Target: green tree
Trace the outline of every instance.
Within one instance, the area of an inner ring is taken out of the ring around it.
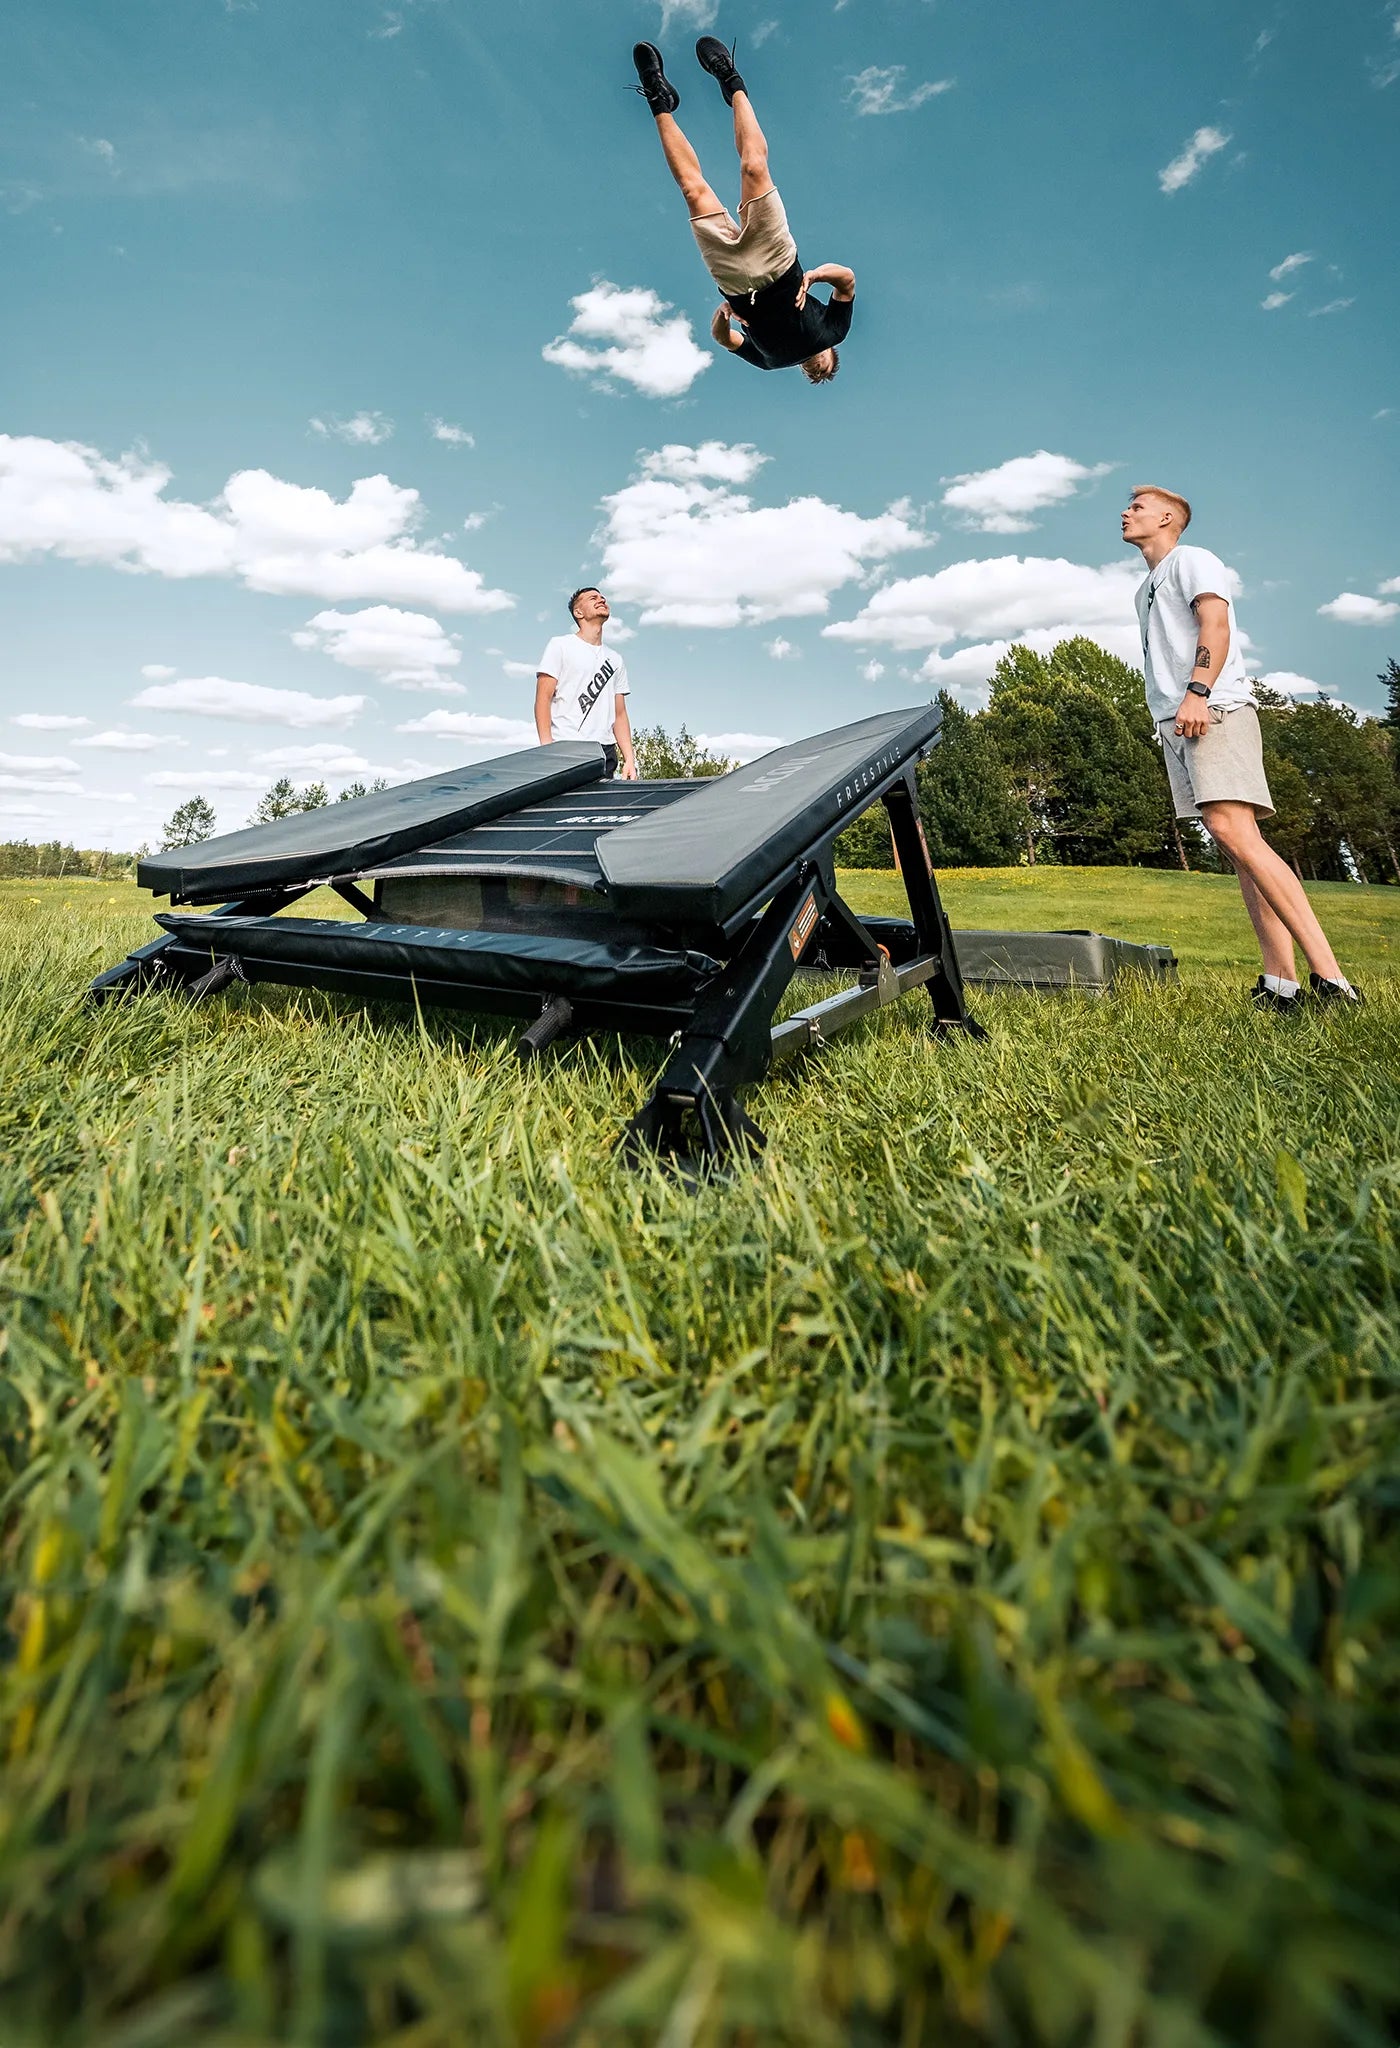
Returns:
[[[938,699],[944,715],[939,743],[917,770],[920,813],[934,866],[998,866],[1016,863],[1022,847],[1024,814],[992,729],[984,716],[970,713],[944,691]]]
[[[1349,707],[1324,697],[1317,704],[1267,702],[1261,709],[1261,723],[1266,729],[1271,752],[1290,762],[1307,783],[1313,824],[1296,859],[1310,879],[1349,880],[1355,875],[1366,881],[1400,880],[1400,810],[1386,731],[1378,720],[1363,720]]]
[[[346,785],[339,793],[336,802],[344,802],[359,798],[371,793],[376,793],[388,787],[387,779],[379,776],[367,785],[361,781],[354,781]]]
[[[835,843],[834,855],[837,865],[848,868],[870,870],[892,870],[896,864],[887,814],[882,803],[877,802],[839,835]]]
[[[709,778],[730,772],[738,763],[710,752],[682,724],[674,739],[660,726],[638,729],[633,737],[639,773],[646,780]]]
[[[330,801],[329,794],[324,781],[315,781],[300,792],[299,807],[302,811],[311,811],[327,806]]]
[[[1400,734],[1400,663],[1393,657],[1388,659],[1386,669],[1377,676],[1386,691],[1387,708],[1380,722],[1390,731]]]
[[[1010,776],[1028,861],[1049,857],[1088,865],[1171,858],[1173,834],[1164,770],[1150,738],[1150,720],[1136,708],[1141,686],[1132,669],[1081,637],[1061,643],[1046,657],[1020,645],[1010,648],[993,673],[987,723]]]
[[[216,815],[212,806],[201,795],[194,795],[174,811],[163,829],[160,851],[169,851],[204,842],[214,834]]]

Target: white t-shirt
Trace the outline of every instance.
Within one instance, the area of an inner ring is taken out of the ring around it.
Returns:
[[[613,729],[618,699],[628,694],[630,687],[623,658],[607,645],[595,646],[575,634],[551,638],[540,658],[537,673],[551,675],[558,680],[552,706],[551,729],[555,740],[575,739],[590,740],[606,745],[616,745]]]
[[[1154,568],[1136,593],[1136,607],[1143,643],[1146,692],[1152,715],[1158,722],[1175,716],[1192,673],[1200,623],[1192,608],[1193,600],[1206,594],[1221,597],[1227,604],[1230,639],[1222,667],[1212,680],[1211,707],[1228,710],[1253,701],[1253,693],[1240,648],[1233,604],[1229,591],[1235,577],[1210,550],[1180,543]]]

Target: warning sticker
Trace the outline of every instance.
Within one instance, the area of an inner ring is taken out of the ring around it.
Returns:
[[[788,936],[790,948],[794,962],[798,960],[818,921],[818,914],[814,894],[809,894],[801,906]]]

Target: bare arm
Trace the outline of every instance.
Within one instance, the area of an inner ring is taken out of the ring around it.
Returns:
[[[726,302],[721,304],[712,318],[711,329],[712,337],[720,346],[728,351],[737,353],[742,347],[742,340],[735,340],[733,330],[734,315],[732,309]]]
[[[1203,594],[1192,603],[1198,622],[1198,640],[1190,681],[1211,689],[1221,672],[1229,652],[1230,638],[1228,605],[1224,598],[1213,594]],[[1174,722],[1177,730],[1187,737],[1199,737],[1209,726],[1209,701],[1187,688]]]
[[[805,273],[798,297],[799,308],[804,304],[810,287],[819,284],[830,284],[833,288],[832,301],[849,302],[855,297],[855,273],[847,267],[837,264],[825,264]]]
[[[613,731],[621,759],[621,774],[623,779],[634,780],[639,779],[633,739],[625,697],[620,696],[615,699],[615,712]]]
[[[557,679],[543,672],[537,672],[534,716],[537,733],[541,744],[552,743],[552,705],[558,686]]]

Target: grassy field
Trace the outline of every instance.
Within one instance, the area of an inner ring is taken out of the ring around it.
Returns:
[[[989,1043],[935,1043],[908,1002],[755,1091],[767,1157],[698,1197],[613,1158],[619,1126],[650,1085],[655,1048],[573,1047],[522,1078],[507,1029],[252,989],[193,1010],[161,996],[91,1012],[83,984],[150,931],[135,891],[94,884],[0,885],[0,1749],[0,2042],[6,2048],[610,2046],[1187,2048],[1389,2042],[1400,2010],[1400,1372],[1400,890],[1320,889],[1322,912],[1370,1003],[1359,1015],[1257,1018],[1242,999],[1254,969],[1239,900],[1218,878],[1065,870],[949,876],[955,923],[1099,928],[1176,945],[1183,986],[1050,1001],[1005,992],[979,1001]],[[865,908],[895,908],[887,881],[851,883]]]

